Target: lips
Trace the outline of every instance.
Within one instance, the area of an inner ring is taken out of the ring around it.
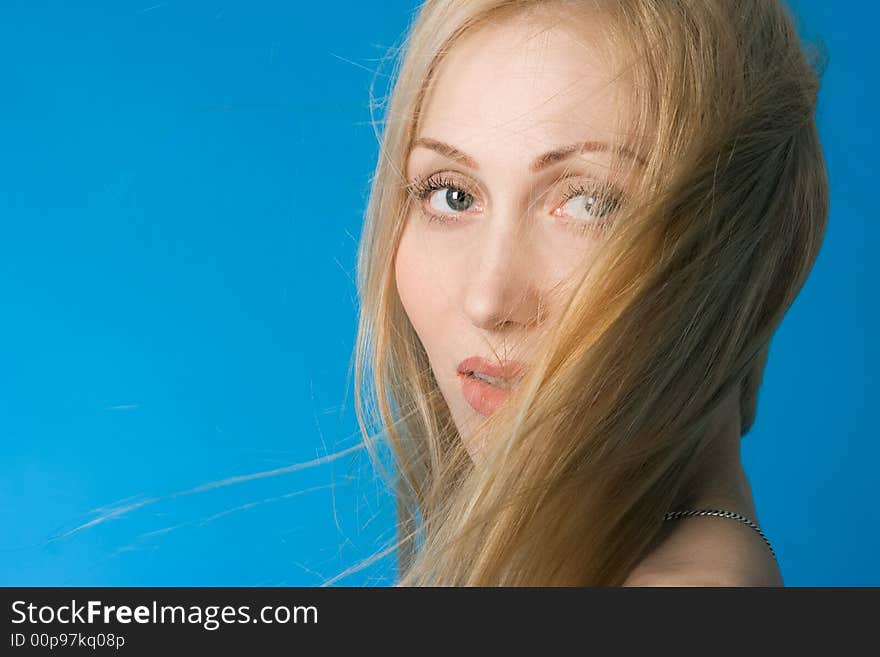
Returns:
[[[507,361],[503,363],[499,363],[475,356],[464,360],[457,366],[457,373],[461,382],[463,395],[472,408],[482,415],[488,415],[495,411],[508,397],[511,384],[521,376],[524,368],[521,363],[514,361]]]

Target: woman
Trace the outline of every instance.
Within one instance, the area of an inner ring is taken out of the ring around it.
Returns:
[[[798,40],[789,12],[775,0],[623,0],[427,0],[413,25],[390,98],[359,256],[361,311],[356,358],[358,416],[369,447],[375,431],[386,437],[394,455],[400,585],[683,585],[768,586],[783,584],[772,548],[763,535],[739,454],[739,441],[755,420],[757,394],[771,337],[801,287],[819,251],[828,212],[827,177],[814,119],[819,73]]]

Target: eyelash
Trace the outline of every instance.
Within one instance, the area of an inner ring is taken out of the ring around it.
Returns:
[[[592,231],[604,233],[613,221],[607,218],[623,203],[623,196],[616,192],[606,183],[598,183],[590,185],[584,183],[568,184],[568,190],[563,199],[556,209],[561,208],[572,199],[584,194],[602,194],[603,201],[606,196],[611,196],[608,202],[613,208],[594,222],[588,222],[580,220],[572,220],[564,222],[580,233],[584,233]],[[442,174],[433,174],[413,181],[407,187],[409,193],[413,195],[419,202],[419,208],[429,222],[446,223],[453,223],[460,220],[458,216],[439,214],[431,212],[424,207],[424,203],[436,190],[451,189],[471,196],[475,196],[464,187]]]
[[[430,176],[414,180],[409,186],[410,193],[420,202],[424,202],[433,192],[444,189],[451,189],[473,196],[470,192],[459,185],[453,180],[445,177],[441,174],[433,174]],[[443,223],[458,221],[458,218],[447,215],[442,215],[433,213],[424,209],[422,203],[420,203],[420,208],[430,221],[435,221]]]
[[[594,195],[600,198],[599,205],[608,205],[612,207],[593,222],[580,221],[575,219],[569,222],[582,232],[591,231],[603,232],[608,229],[613,221],[614,212],[623,204],[623,195],[617,192],[607,183],[597,182],[591,185],[581,182],[576,184],[569,184],[563,202],[559,207],[564,206],[572,199],[582,195]]]

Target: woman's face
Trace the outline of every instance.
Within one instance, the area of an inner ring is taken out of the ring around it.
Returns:
[[[480,449],[469,438],[475,424],[498,407],[534,357],[542,331],[556,323],[575,270],[595,253],[617,206],[625,200],[629,180],[626,130],[630,120],[627,83],[613,71],[584,29],[581,35],[562,26],[516,19],[479,28],[457,42],[445,58],[424,104],[418,132],[405,169],[414,201],[398,249],[395,266],[397,288],[403,306],[426,351],[436,379],[459,432],[473,458]],[[614,149],[622,150],[614,167]]]

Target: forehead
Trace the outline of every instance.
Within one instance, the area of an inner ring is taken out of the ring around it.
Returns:
[[[419,136],[448,141],[480,158],[494,154],[516,156],[521,160],[552,147],[588,139],[612,144],[625,142],[631,119],[630,84],[614,62],[614,54],[602,38],[590,36],[601,32],[604,22],[597,16],[581,16],[576,25],[545,17],[517,15],[496,23],[488,23],[474,29],[454,43],[439,66],[425,100],[420,118]]]

